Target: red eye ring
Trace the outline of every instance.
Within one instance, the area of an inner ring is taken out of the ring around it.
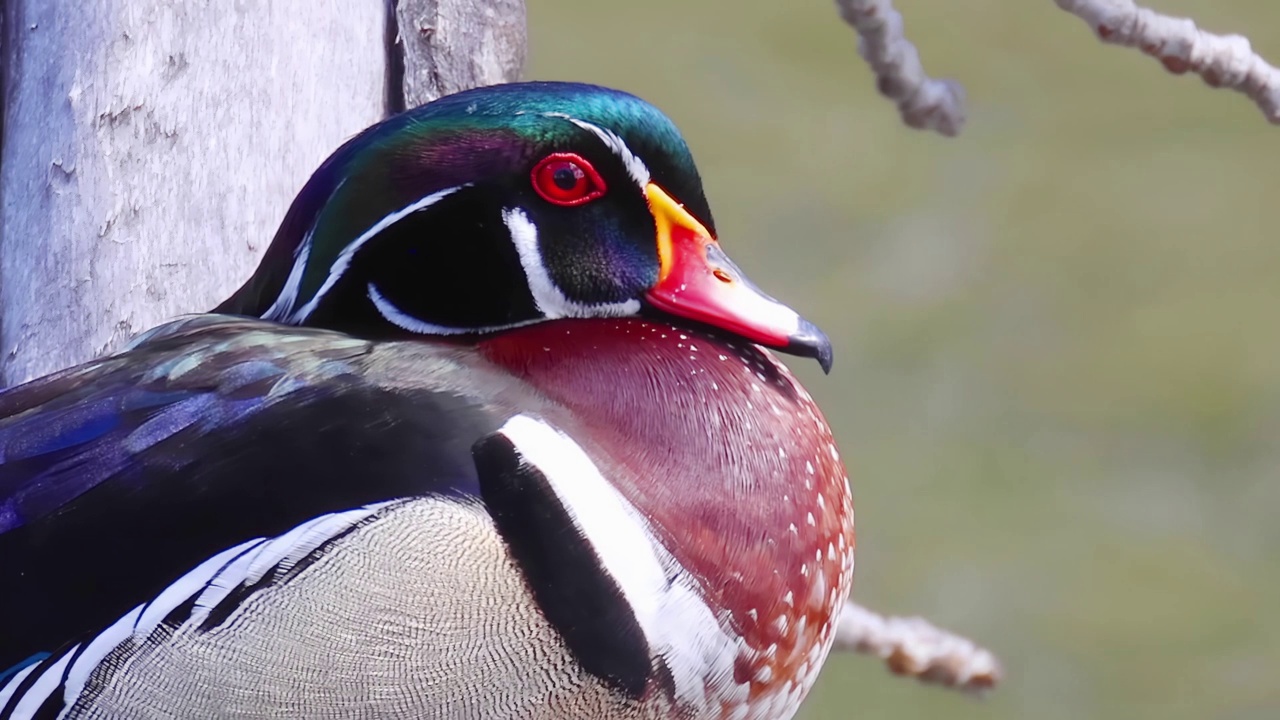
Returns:
[[[588,161],[576,153],[553,153],[540,160],[532,170],[531,177],[533,189],[544,199],[556,205],[571,207],[581,205],[601,197],[607,189],[603,179]]]

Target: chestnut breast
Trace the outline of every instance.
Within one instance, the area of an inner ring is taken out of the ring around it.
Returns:
[[[834,623],[852,581],[854,540],[853,513],[846,473],[829,428],[819,409],[789,371],[764,349],[661,323],[631,318],[556,320],[505,333],[479,343],[480,352],[571,412],[578,427],[568,429],[617,487],[651,522],[656,533],[676,559],[697,578],[711,607],[721,609],[723,620],[744,642],[736,669],[738,682],[752,682],[752,694],[782,691],[781,682],[807,688],[830,647]]]

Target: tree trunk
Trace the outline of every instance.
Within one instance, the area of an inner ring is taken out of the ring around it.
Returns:
[[[264,0],[234,3],[216,0],[4,0],[4,143],[0,159],[3,226],[0,230],[0,384],[15,384],[115,349],[130,336],[178,314],[207,310],[238,286],[252,270],[297,190],[325,157],[348,137],[392,112],[468,86],[517,79],[524,57],[524,0],[356,0]],[[401,42],[397,16],[411,29]]]
[[[408,107],[416,107],[438,97],[474,87],[513,81],[518,77],[524,61],[526,44],[526,20],[524,0],[400,0],[397,4],[397,23],[401,35],[403,54],[403,100]]]

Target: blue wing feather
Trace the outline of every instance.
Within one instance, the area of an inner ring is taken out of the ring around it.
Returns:
[[[385,388],[365,379],[374,345],[339,334],[220,316],[203,316],[162,326],[127,351],[0,392],[0,588],[0,669],[103,627],[205,559],[250,537],[272,536],[315,516],[391,499],[431,493],[474,495],[479,491],[469,448],[501,423],[501,412],[472,397],[429,389],[430,378],[414,377],[421,363],[392,362],[409,374]]]

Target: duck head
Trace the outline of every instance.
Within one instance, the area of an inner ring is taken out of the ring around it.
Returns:
[[[480,88],[448,96],[375,125],[347,142],[320,167],[295,200],[255,275],[215,311],[254,316],[289,324],[321,326],[365,337],[475,336],[560,318],[643,316],[711,328],[763,346],[815,359],[829,371],[833,353],[826,335],[794,311],[757,288],[722,250],[691,152],[673,123],[655,107],[629,94],[595,86],[565,83],[521,83]]]

